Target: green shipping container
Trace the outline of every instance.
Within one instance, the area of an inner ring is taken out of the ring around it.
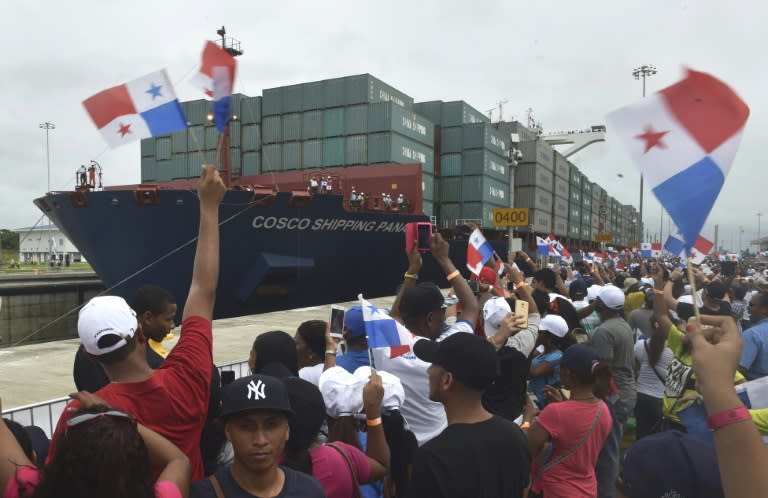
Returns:
[[[345,101],[341,105],[346,105],[362,103],[391,102],[407,109],[413,109],[413,99],[380,80],[368,74],[344,77],[345,87]]]
[[[280,116],[269,116],[262,119],[262,140],[263,144],[272,144],[281,142],[282,128]]]
[[[422,175],[422,187],[423,199],[426,200],[431,201],[435,200],[435,180],[433,176],[424,172]]]
[[[182,107],[184,111],[187,121],[191,125],[202,125],[208,123],[208,116],[211,110],[211,105],[209,101],[201,99],[200,100],[188,101]]]
[[[480,220],[481,226],[488,227],[493,227],[493,210],[499,207],[499,206],[477,202],[466,202],[462,204],[462,218],[468,220]]]
[[[244,152],[242,155],[242,176],[260,175],[262,173],[261,166],[261,159],[260,152]]]
[[[442,125],[442,109],[443,101],[430,101],[428,102],[414,103],[414,111],[436,125]]]
[[[369,108],[368,104],[361,104],[350,106],[345,108],[345,114],[344,123],[345,135],[365,134],[369,132],[368,119]]]
[[[345,165],[364,165],[368,163],[368,135],[353,135],[345,137]]]
[[[453,127],[451,128],[441,128],[441,135],[440,152],[441,154],[456,153],[461,153],[463,148],[462,143],[462,127]]]
[[[241,133],[242,137],[241,142],[241,147],[244,152],[247,152],[260,150],[261,144],[260,136],[261,132],[260,125],[256,124],[244,124],[241,129]]]
[[[509,206],[510,202],[509,185],[492,178],[485,176],[464,176],[460,177],[462,181],[461,190],[461,196],[462,202],[477,202],[488,203],[500,206]]]
[[[283,113],[282,107],[283,103],[282,98],[282,86],[277,88],[267,89],[263,90],[262,105],[262,116],[270,116],[279,115]]]
[[[344,164],[345,156],[345,141],[343,137],[338,137],[336,138],[325,138],[323,141],[323,166],[327,167],[336,166],[341,166]]]
[[[172,178],[175,179],[185,179],[190,177],[187,153],[182,153],[178,154],[174,154],[171,160]]]
[[[289,86],[283,87],[281,91],[282,95],[282,104],[281,113],[294,113],[303,111],[303,84],[298,84]]]
[[[217,148],[219,140],[221,135],[220,134],[215,126],[205,126],[205,150],[214,150]]]
[[[434,174],[434,156],[433,149],[395,133],[380,133],[369,135],[368,142],[368,161],[373,164],[378,163],[392,163],[405,164],[422,163],[422,172]]]
[[[462,175],[482,175],[494,178],[508,185],[509,183],[509,171],[507,165],[507,160],[502,157],[485,150],[479,149],[473,150],[465,150],[462,155]]]
[[[187,132],[186,130],[174,133],[171,136],[173,153],[184,153],[188,152],[188,141]]]
[[[302,124],[302,138],[303,140],[319,138],[323,138],[323,111],[319,110],[305,112],[303,115]]]
[[[343,106],[349,103],[345,98],[345,86],[344,79],[340,78],[322,81],[324,93],[324,108],[329,108]]]
[[[344,133],[344,108],[333,108],[331,109],[326,109],[323,113],[323,127],[324,137],[331,137],[342,136]]]
[[[194,126],[190,126],[188,129],[188,138],[187,142],[188,146],[187,152],[195,152],[201,150],[205,148],[205,127],[201,125]]]
[[[240,122],[231,122],[229,125],[229,135],[230,144],[229,142],[230,147],[241,147],[241,139],[242,131],[241,133],[242,126]]]
[[[302,142],[302,166],[304,169],[319,168],[323,167],[323,141],[320,139],[315,139],[313,140],[309,140]]]
[[[303,101],[302,110],[306,111],[323,109],[325,106],[325,97],[324,82],[318,81],[319,82],[303,83]]]
[[[156,180],[157,167],[155,157],[141,157],[141,183],[151,182]]]
[[[173,169],[172,165],[171,160],[156,160],[156,169],[155,180],[159,182],[169,181],[173,179]]]
[[[168,160],[171,158],[172,148],[171,137],[160,137],[155,140],[155,157],[157,161],[164,160]]]
[[[433,202],[424,200],[422,203],[422,208],[423,214],[430,217],[434,216],[434,206]]]
[[[282,163],[282,149],[280,144],[271,144],[267,145],[264,145],[262,149],[262,172],[270,172],[283,171],[284,169]]]
[[[282,162],[283,170],[298,170],[302,168],[301,157],[301,152],[302,148],[300,142],[292,142],[290,143],[286,143],[282,145]]]
[[[462,126],[462,143],[463,149],[486,149],[493,152],[498,155],[503,156],[507,156],[507,146],[503,135],[496,130],[488,123],[476,123],[472,124],[466,124]]]
[[[445,228],[452,228],[456,226],[457,220],[461,219],[461,204],[457,203],[447,203],[443,202],[438,206],[440,211],[438,221],[440,227]]]
[[[141,140],[140,144],[141,156],[142,158],[147,157],[154,157],[156,153],[156,138],[147,138]]]
[[[475,109],[463,101],[455,101],[451,102],[444,102],[442,105],[442,120],[439,124],[445,127],[460,126],[464,124],[481,123],[489,123],[490,119],[481,112]]]
[[[258,96],[254,97],[245,97],[240,100],[240,106],[238,118],[243,124],[252,124],[261,122],[262,108],[262,97]]]
[[[461,177],[448,177],[439,179],[439,184],[440,198],[441,202],[456,203],[461,202],[462,196],[462,186]]]
[[[371,132],[386,132],[391,131],[405,136],[411,139],[424,144],[430,147],[434,147],[434,124],[421,116],[404,108],[392,103],[387,102],[383,103],[371,104],[368,108],[368,130]]]
[[[287,114],[282,116],[282,141],[285,142],[297,141],[301,139],[302,128],[301,119],[301,114],[297,113]]]
[[[445,154],[441,156],[440,163],[440,172],[442,177],[461,176],[462,172],[462,154]]]
[[[240,148],[232,147],[230,149],[230,167],[233,175],[237,176],[241,175],[242,165],[242,153]]]
[[[569,221],[569,237],[572,238],[577,239],[580,237],[581,233],[581,226],[579,223],[575,223],[571,221]]]

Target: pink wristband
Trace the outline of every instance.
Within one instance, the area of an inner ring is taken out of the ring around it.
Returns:
[[[714,431],[725,426],[735,423],[751,420],[751,416],[749,410],[744,405],[734,408],[710,415],[706,419],[709,430]]]

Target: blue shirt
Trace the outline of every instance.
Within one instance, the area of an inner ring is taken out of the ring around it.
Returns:
[[[528,387],[529,392],[534,393],[538,398],[540,407],[546,405],[543,394],[543,390],[546,385],[555,385],[560,383],[560,364],[563,353],[558,349],[552,352],[539,355],[532,359],[531,366],[534,367],[545,362],[550,363],[553,367],[553,372],[549,375],[537,377],[530,379]]]
[[[761,377],[768,376],[768,318],[764,318],[759,322],[748,329],[742,334],[743,345],[740,362],[739,366],[747,371],[745,375],[748,380],[753,380]]]
[[[364,350],[362,351],[349,351],[343,355],[337,356],[335,365],[343,368],[352,374],[358,368],[362,366],[370,366],[368,350]]]

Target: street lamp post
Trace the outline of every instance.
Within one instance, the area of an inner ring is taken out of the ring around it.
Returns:
[[[742,252],[742,237],[744,230],[743,231],[743,226],[739,226],[739,244],[737,253],[738,253],[741,258]]]
[[[632,74],[636,80],[642,79],[643,84],[642,89],[642,95],[645,99],[646,89],[646,78],[656,74],[658,70],[652,65],[644,65],[633,69]],[[643,200],[644,180],[641,172],[640,181],[639,215],[638,220],[638,229],[639,241],[642,242],[643,211]],[[663,214],[663,207],[662,209],[662,216]]]
[[[761,250],[761,243],[760,238],[761,232],[760,234],[761,228],[761,218],[763,215],[763,213],[759,212],[756,215],[758,218],[757,243],[757,253],[758,257]]]
[[[46,122],[40,124],[38,128],[44,129],[46,134],[46,152],[47,174],[47,192],[50,192],[50,164],[49,141],[49,131],[55,129],[55,125],[51,122],[46,121]],[[52,235],[50,226],[51,222],[48,217],[48,245],[49,263],[52,263]]]

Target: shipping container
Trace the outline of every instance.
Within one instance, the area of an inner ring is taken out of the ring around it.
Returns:
[[[499,206],[477,202],[466,202],[462,204],[462,218],[466,220],[479,220],[480,226],[485,227],[493,227],[493,210],[498,208]]]
[[[519,163],[536,163],[549,170],[554,172],[554,149],[548,144],[540,139],[535,141],[531,141],[521,142],[518,147],[523,156]]]
[[[441,112],[441,123],[435,123],[445,127],[460,126],[465,124],[480,123],[489,123],[490,119],[484,114],[463,101],[453,101],[451,102],[443,102]]]
[[[569,207],[568,201],[557,196],[555,196],[553,200],[553,214],[558,217],[568,217]]]
[[[435,200],[435,180],[433,176],[424,172],[422,175],[422,187],[423,199],[431,201]]]
[[[422,205],[422,211],[425,216],[433,217],[434,215],[434,205],[432,201],[423,200]]]
[[[485,176],[462,176],[461,198],[463,203],[470,202],[480,202],[493,204],[499,206],[508,207],[510,203],[509,185],[492,178]]]
[[[303,85],[301,84],[287,86],[282,88],[281,92],[282,96],[282,103],[281,114],[292,113],[297,113],[303,111]]]
[[[461,204],[457,202],[453,203],[440,202],[439,209],[440,210],[438,222],[440,227],[445,228],[452,228],[456,226],[458,220],[462,218],[461,213]]]
[[[584,225],[591,225],[592,214],[591,211],[586,211],[582,210],[581,215],[581,224]]]
[[[299,142],[291,142],[282,144],[282,166],[285,171],[302,169],[301,153],[302,149],[302,144]]]
[[[303,84],[303,103],[302,110],[306,111],[317,110],[322,110],[325,106],[325,95],[324,82],[320,81]]]
[[[581,187],[583,175],[580,172],[576,166],[571,163],[570,166],[570,181],[572,186],[581,191]]]
[[[462,184],[461,177],[446,177],[440,179],[440,200],[444,203],[460,203],[462,199],[461,195],[462,189]]]
[[[220,139],[221,135],[216,127],[208,124],[205,128],[205,150],[216,150]]]
[[[361,104],[350,106],[345,108],[344,127],[344,134],[348,135],[365,134],[369,132],[368,120],[369,108],[368,104]],[[372,131],[379,131],[377,130],[369,130]]]
[[[555,176],[554,183],[554,194],[561,197],[565,199],[569,199],[570,193],[570,186],[568,180]]]
[[[473,124],[466,124],[462,126],[462,145],[463,149],[486,149],[500,156],[507,157],[507,144],[502,135],[488,123],[475,123]]]
[[[367,127],[369,132],[386,132],[390,131],[398,133],[430,147],[434,147],[435,138],[434,133],[434,124],[428,120],[417,114],[393,103],[386,103],[379,103],[368,105]]]
[[[582,195],[585,197],[590,197],[591,199],[593,184],[585,177],[582,178],[582,183],[581,187],[582,191]]]
[[[200,99],[199,100],[189,101],[185,103],[187,105],[182,106],[185,113],[186,118],[189,125],[202,125],[208,123],[208,116],[211,111],[211,104],[208,100]]]
[[[377,133],[368,136],[368,162],[373,164],[376,163],[397,163],[404,164],[421,163],[423,172],[431,174],[434,174],[434,156],[433,149],[422,144],[395,133]]]
[[[553,233],[557,236],[568,236],[568,223],[567,219],[555,216],[553,219]]]
[[[345,157],[345,142],[344,137],[337,137],[335,138],[325,138],[323,141],[323,166],[327,167],[344,165]]]
[[[368,136],[363,134],[364,135],[354,135],[345,137],[345,165],[363,165],[368,163]]]
[[[569,205],[569,213],[568,217],[571,222],[581,223],[581,209],[580,205]]]
[[[171,175],[173,179],[186,179],[190,177],[190,169],[189,169],[187,153],[174,154],[171,160]]]
[[[570,163],[560,152],[556,151],[554,152],[555,160],[555,176],[563,179],[570,183]]]
[[[262,159],[261,163],[262,167],[262,172],[275,172],[284,170],[282,163],[282,149],[281,144],[265,144],[262,149]]]
[[[155,157],[141,157],[141,182],[143,183],[156,181],[157,168],[156,161]]]
[[[261,140],[260,138],[261,132],[259,124],[244,124],[241,129],[242,140],[241,145],[243,152],[256,151],[260,150],[261,144]]]
[[[263,118],[261,127],[262,137],[262,144],[272,144],[279,143],[283,140],[281,139],[282,131],[281,116],[271,116]]]
[[[410,110],[413,110],[413,99],[405,94],[369,74],[345,77],[345,98],[348,100],[340,105],[347,105],[361,103],[390,102]]]
[[[581,204],[583,210],[590,211],[591,213],[592,205],[592,200],[590,196],[585,196],[582,194]]]
[[[155,140],[155,158],[159,161],[163,160],[167,160],[171,159],[172,149],[171,137],[166,136],[167,137],[160,137]]]
[[[581,229],[580,239],[584,241],[592,241],[591,232],[591,226],[582,224]]]
[[[244,97],[240,99],[238,119],[244,124],[252,124],[261,122],[262,110],[262,96],[257,96],[255,97]]]
[[[308,111],[303,114],[302,127],[302,140],[321,138],[323,137],[323,111],[319,110],[312,111]]]
[[[497,179],[507,185],[509,185],[509,171],[507,167],[506,159],[486,150],[481,149],[465,150],[462,155],[462,175],[482,175]]]
[[[553,218],[551,212],[532,209],[529,209],[529,226],[516,227],[516,230],[522,232],[526,233],[529,231],[530,225],[533,225],[534,232],[549,234],[552,230],[552,222]],[[533,187],[525,187],[529,189]]]
[[[261,159],[260,152],[253,151],[255,152],[243,152],[242,157],[242,176],[256,175],[260,175],[262,173],[261,166]]]
[[[188,143],[187,130],[182,131],[171,134],[172,148],[172,153],[184,153],[188,152]]]
[[[172,164],[170,159],[166,160],[156,160],[156,167],[155,180],[159,182],[169,181],[173,179],[173,169]]]
[[[205,149],[205,127],[201,125],[196,125],[194,126],[190,126],[187,131],[188,133],[188,138],[187,142],[188,146],[187,152],[195,152],[199,150]]]
[[[283,114],[282,105],[283,107],[282,94],[282,87],[277,87],[279,88],[264,89],[262,93],[262,119],[267,116],[273,116]]]
[[[233,176],[237,176],[241,175],[242,165],[242,153],[240,148],[230,147],[230,168],[232,172]],[[193,171],[190,164],[190,173]]]
[[[290,114],[281,115],[282,127],[282,142],[291,142],[300,140],[302,131],[301,117],[301,113],[294,113]]]
[[[572,186],[570,190],[570,202],[574,204],[578,204],[581,205],[581,193],[577,188]]]
[[[320,139],[314,139],[302,142],[302,166],[304,169],[319,168],[323,167],[323,141]]]
[[[534,209],[552,214],[553,204],[553,194],[549,191],[540,187],[517,187],[515,190],[515,195],[514,199],[515,203],[515,207]]]
[[[344,133],[344,108],[333,108],[331,109],[326,109],[323,113],[323,137],[331,137],[342,136]]]
[[[436,125],[442,125],[442,109],[443,101],[430,101],[428,102],[414,103],[414,111]]]
[[[156,153],[156,138],[147,138],[141,140],[140,144],[141,156],[142,158],[149,157],[155,157]]]
[[[508,144],[511,143],[517,143],[529,141],[533,141],[537,139],[537,134],[520,123],[515,121],[516,122],[500,122],[494,123],[494,127],[503,135]],[[517,140],[512,140],[511,134],[517,134]]]
[[[440,163],[440,168],[441,176],[445,177],[454,176],[462,176],[462,154],[457,153],[455,154],[445,154],[441,156]]]
[[[242,126],[239,121],[232,121],[229,125],[229,143],[230,147],[241,147],[241,139],[242,131],[241,133]]]
[[[536,163],[519,164],[514,172],[515,178],[515,186],[534,186],[542,188],[551,192],[553,188],[554,178],[553,172],[545,168],[540,166]]]
[[[441,138],[440,139],[440,154],[459,153],[463,151],[462,140],[462,127],[443,127],[440,131]]]

